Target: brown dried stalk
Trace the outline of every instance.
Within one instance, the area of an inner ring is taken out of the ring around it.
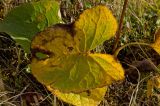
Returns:
[[[116,37],[113,49],[112,53],[114,53],[116,51],[120,38],[122,28],[123,24],[123,20],[125,15],[126,7],[127,9],[128,0],[125,0],[124,2],[123,9],[121,15],[118,29],[116,35]]]

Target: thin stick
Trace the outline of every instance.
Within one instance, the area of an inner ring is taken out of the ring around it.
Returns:
[[[126,9],[128,2],[128,0],[125,0],[124,2],[123,9],[121,15],[118,29],[116,35],[115,43],[113,48],[113,52],[111,53],[114,53],[117,48],[120,38],[121,30],[123,25],[123,21],[125,14]]]
[[[151,45],[147,43],[139,42],[133,42],[126,44],[122,46],[117,49],[116,50],[113,55],[115,56],[113,57],[117,57],[117,56],[121,50],[128,46],[135,45],[141,45],[151,47]]]

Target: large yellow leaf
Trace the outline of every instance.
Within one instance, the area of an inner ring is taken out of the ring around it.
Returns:
[[[64,101],[73,105],[80,106],[97,106],[103,99],[107,90],[107,88],[106,87],[93,89],[94,90],[88,90],[88,91],[77,94],[75,93],[63,93],[57,90],[55,90],[51,88],[49,87],[51,86],[46,87],[55,95],[60,99]]]
[[[94,49],[100,44],[107,40],[108,40],[112,37],[113,37],[117,29],[117,23],[114,17],[109,9],[104,6],[98,6],[91,9],[89,9],[85,11],[80,15],[79,19],[75,22],[74,27],[74,28],[76,31],[76,33],[77,39],[81,39],[80,41],[79,50],[85,52]]]
[[[110,84],[115,81],[122,80],[124,77],[124,73],[122,67],[119,62],[115,60],[113,56],[106,54],[90,54],[88,50],[94,49],[98,45],[104,41],[108,39],[115,33],[116,27],[116,22],[114,18],[108,9],[104,6],[97,6],[92,9],[86,10],[80,17],[80,19],[73,24],[69,25],[64,25],[60,24],[46,29],[38,34],[32,41],[32,45],[31,45],[33,56],[31,66],[32,72],[35,77],[42,83],[47,86],[50,86],[50,88],[64,92],[80,92],[88,90],[102,87]],[[84,24],[91,24],[93,28],[87,29],[82,27],[81,22]],[[44,59],[40,58],[35,54],[40,53],[47,55]],[[87,19],[90,23],[84,22],[87,14],[90,14]],[[99,22],[96,25],[95,22]],[[81,45],[87,45],[84,47]],[[90,46],[90,42],[92,42]],[[95,18],[92,17],[95,16]]]

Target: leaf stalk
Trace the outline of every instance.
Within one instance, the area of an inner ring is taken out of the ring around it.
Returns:
[[[113,54],[116,50],[120,39],[120,36],[123,24],[123,20],[125,15],[126,7],[127,9],[128,0],[125,0],[124,3],[123,8],[120,19],[119,26],[117,31],[114,45],[113,50]]]

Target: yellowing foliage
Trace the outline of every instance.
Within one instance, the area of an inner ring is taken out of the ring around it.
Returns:
[[[116,20],[108,9],[104,6],[98,6],[91,9],[85,10],[80,16],[80,17],[74,24],[66,25],[59,24],[52,27],[47,28],[43,31],[36,35],[32,41],[31,47],[33,55],[31,66],[32,71],[33,75],[37,78],[37,80],[47,86],[52,93],[56,95],[61,99],[69,103],[76,105],[81,105],[84,103],[89,106],[89,104],[94,106],[99,104],[106,92],[105,86],[109,85],[115,81],[122,80],[124,79],[124,73],[123,69],[121,65],[112,55],[106,54],[94,53],[90,53],[90,51],[100,44],[101,44],[106,40],[110,39],[115,33],[117,26]],[[36,57],[36,53],[40,53],[46,55],[45,58],[40,58]],[[91,96],[87,96],[86,90],[91,92]]]
[[[149,98],[151,95],[152,97],[153,89],[154,88],[160,89],[160,76],[158,75],[159,76],[155,76],[148,80],[147,85],[147,97]]]
[[[124,77],[124,73],[122,68],[120,64],[116,61],[114,59],[111,55],[103,54],[90,54],[85,56],[76,54],[78,55],[70,55],[62,58],[58,58],[59,60],[54,59],[56,58],[49,58],[45,60],[40,60],[40,61],[35,58],[32,62],[31,66],[33,75],[41,82],[47,86],[49,86],[54,89],[57,89],[64,92],[79,92],[95,88],[100,87],[111,84],[114,81],[122,80]]]
[[[77,52],[76,43],[78,43],[74,41],[74,37],[71,34],[71,32],[69,32],[70,28],[69,26],[60,24],[58,25],[56,25],[52,27],[50,27],[41,32],[33,39],[31,47],[33,49],[37,49],[41,51],[42,53],[42,51],[46,52],[45,51],[49,53],[49,54],[52,53],[52,58],[58,57],[60,56],[72,54],[76,52]]]
[[[153,83],[151,79],[150,78],[147,82],[147,95],[148,99],[152,94],[152,92],[154,85],[153,87]]]
[[[153,48],[156,52],[160,54],[160,29],[156,32],[155,36],[156,38],[155,42],[151,45],[152,48],[153,46]]]
[[[80,45],[79,47],[80,51],[85,51],[85,52],[93,49],[97,47],[96,46],[107,40],[108,40],[112,37],[113,37],[117,29],[117,23],[114,17],[109,9],[104,6],[98,6],[84,11],[80,16],[78,20],[76,21],[74,25],[74,29],[76,30],[76,35],[78,39],[82,39],[80,41]]]

